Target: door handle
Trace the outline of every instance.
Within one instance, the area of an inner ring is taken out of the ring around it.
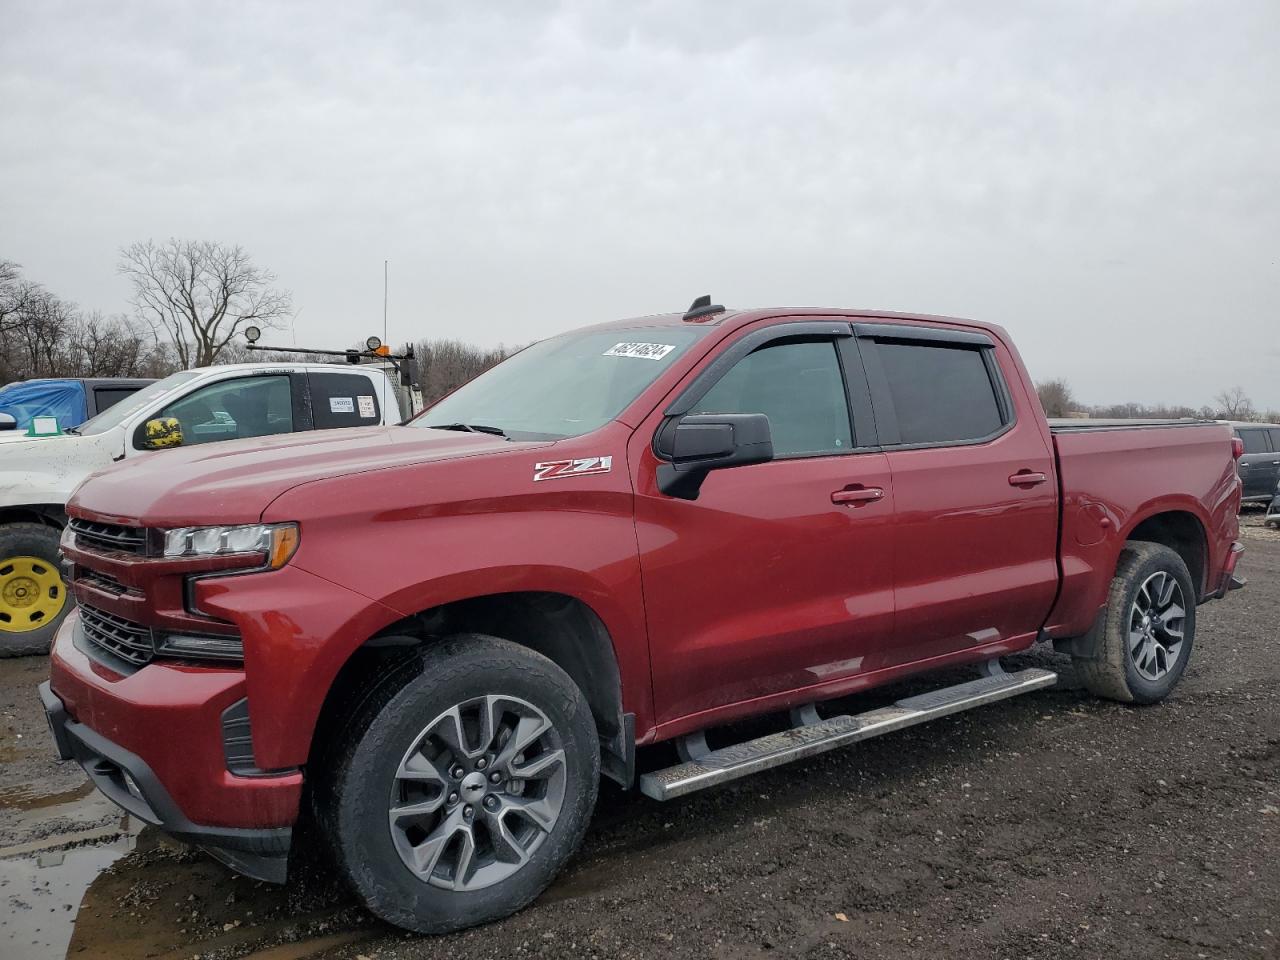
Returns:
[[[855,505],[879,501],[884,497],[884,489],[876,487],[867,488],[861,487],[854,489],[844,489],[836,491],[831,494],[831,503],[836,504],[851,504]]]
[[[1041,484],[1047,481],[1048,477],[1045,473],[1028,471],[1024,470],[1014,474],[1008,478],[1008,483],[1012,486],[1018,487],[1025,486],[1033,486]]]

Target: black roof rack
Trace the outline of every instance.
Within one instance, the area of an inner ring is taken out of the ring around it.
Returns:
[[[685,322],[697,320],[718,313],[723,312],[727,309],[722,305],[711,303],[710,295],[702,295],[695,299],[688,310],[683,316]]]

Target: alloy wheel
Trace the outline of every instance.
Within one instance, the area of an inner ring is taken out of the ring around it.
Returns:
[[[561,736],[543,711],[517,696],[489,695],[457,704],[437,716],[417,735],[398,766],[391,792],[388,821],[393,841],[404,865],[424,882],[455,891],[472,891],[498,883],[519,871],[546,840],[559,819],[566,792],[566,758]]]
[[[1148,577],[1140,586],[1132,606],[1129,627],[1129,654],[1137,671],[1145,680],[1158,681],[1167,675],[1177,662],[1183,645],[1186,609],[1182,589],[1175,577],[1163,570]]]

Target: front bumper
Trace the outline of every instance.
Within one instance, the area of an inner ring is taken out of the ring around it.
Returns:
[[[228,771],[221,726],[222,711],[245,696],[242,670],[154,663],[128,676],[117,674],[91,658],[74,642],[80,619],[74,611],[60,628],[51,656],[51,680],[41,685],[40,694],[59,757],[76,760],[103,795],[140,820],[204,848],[236,870],[260,879],[283,883],[303,778],[298,770],[244,777]]]

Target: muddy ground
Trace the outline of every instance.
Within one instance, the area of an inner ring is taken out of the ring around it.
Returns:
[[[305,854],[288,887],[275,888],[234,876],[206,857],[141,830],[88,790],[78,768],[54,763],[34,688],[47,669],[41,657],[0,663],[0,958],[285,958],[658,957],[1059,958],[1280,957],[1280,535],[1261,528],[1255,514],[1246,516],[1248,590],[1203,608],[1192,667],[1173,697],[1158,707],[1130,708],[1094,700],[1074,686],[1069,659],[1041,650],[1012,662],[1048,664],[1062,673],[1059,688],[955,716],[666,805],[606,788],[584,848],[553,888],[528,910],[501,923],[446,938],[409,938],[367,917],[335,887],[324,864]]]

